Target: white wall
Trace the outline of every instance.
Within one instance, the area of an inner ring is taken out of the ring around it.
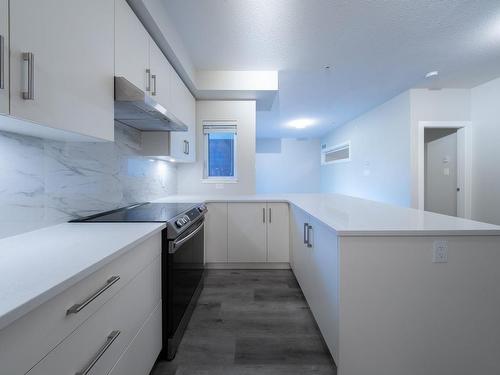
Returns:
[[[335,129],[321,141],[331,146],[351,140],[351,162],[326,165],[321,167],[321,191],[326,192],[335,192],[409,207],[411,201],[410,186],[410,93],[407,91],[346,124]]]
[[[178,194],[184,194],[255,194],[255,173],[256,121],[256,101],[196,101],[196,147],[197,151],[195,164],[178,164]],[[216,120],[237,121],[237,166],[238,182],[221,184],[203,182],[204,150],[204,140],[202,130],[203,121],[218,121]]]
[[[418,143],[418,125],[420,121],[470,121],[470,89],[443,89],[439,90],[417,89],[411,89],[410,94],[411,124],[411,207],[418,208],[418,160],[419,156]]]
[[[256,170],[256,193],[311,193],[320,191],[320,139],[299,139],[285,138],[283,139],[257,139]],[[268,147],[272,145],[276,147]]]
[[[472,215],[473,219],[492,223],[500,225],[500,169],[499,165],[500,159],[500,78],[471,89],[472,147],[473,151],[472,166]]]

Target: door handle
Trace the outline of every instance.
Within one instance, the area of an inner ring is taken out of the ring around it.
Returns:
[[[156,75],[152,75],[151,77],[153,82],[153,88],[151,94],[152,96],[156,96],[157,92],[156,77],[157,79]]]
[[[314,246],[311,243],[311,238],[310,231],[313,227],[312,226],[308,224],[307,227],[307,246],[308,248],[312,248]]]
[[[0,89],[4,89],[5,87],[5,67],[6,63],[5,62],[5,40],[3,35],[0,35]]]
[[[146,87],[146,91],[149,92],[151,91],[151,73],[150,69],[146,69],[147,80]]]
[[[27,79],[27,91],[22,91],[22,96],[24,100],[34,100],[34,54],[30,52],[25,52],[23,53],[22,54],[23,62],[27,62],[28,66],[27,73],[28,74]]]

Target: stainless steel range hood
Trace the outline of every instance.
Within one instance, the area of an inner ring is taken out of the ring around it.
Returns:
[[[115,100],[114,104],[115,120],[126,125],[142,131],[187,131],[188,127],[149,95],[134,85],[123,77],[115,77]]]

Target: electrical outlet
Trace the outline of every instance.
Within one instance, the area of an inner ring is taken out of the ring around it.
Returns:
[[[447,263],[448,261],[448,241],[444,240],[433,241],[433,263]]]

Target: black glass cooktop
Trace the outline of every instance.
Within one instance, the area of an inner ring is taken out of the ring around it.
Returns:
[[[144,203],[130,206],[74,220],[70,222],[166,222],[180,214],[185,212],[197,205],[194,203]]]

